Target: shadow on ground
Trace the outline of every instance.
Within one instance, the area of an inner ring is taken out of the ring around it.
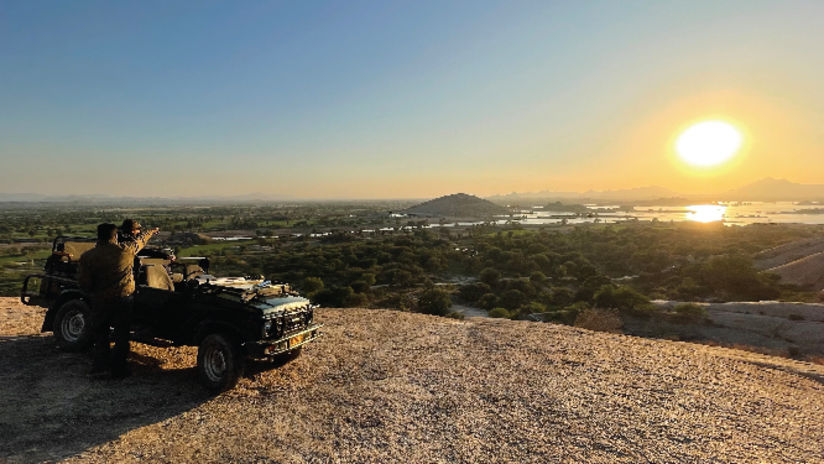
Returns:
[[[176,416],[210,399],[209,395],[197,384],[194,369],[163,369],[159,360],[133,353],[130,359],[133,375],[123,380],[93,380],[86,377],[91,364],[89,354],[65,353],[57,351],[51,338],[42,336],[17,336],[13,337],[0,337],[0,390],[3,396],[0,411],[0,462],[34,462],[58,460],[81,452],[91,447],[114,440],[128,431]]]

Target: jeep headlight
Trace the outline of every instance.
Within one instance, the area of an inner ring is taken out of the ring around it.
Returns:
[[[271,320],[266,320],[263,327],[263,336],[265,337],[269,335],[272,328],[273,324]]]

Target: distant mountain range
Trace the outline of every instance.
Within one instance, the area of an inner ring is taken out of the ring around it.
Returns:
[[[78,203],[100,205],[154,205],[177,204],[211,204],[218,203],[222,204],[285,201],[295,201],[295,197],[287,195],[256,193],[228,196],[218,196],[184,197],[180,196],[160,197],[117,196],[107,195],[49,195],[33,193],[0,193],[0,202],[29,202],[52,203]]]
[[[526,201],[555,201],[559,200],[574,201],[597,201],[630,202],[660,200],[709,201],[803,201],[824,200],[824,184],[801,184],[782,179],[766,178],[739,188],[716,194],[704,194],[700,195],[677,192],[660,186],[655,186],[618,190],[575,192],[555,192],[547,191],[527,193],[513,193],[488,197],[489,200],[499,203],[514,203]]]
[[[766,178],[737,189],[731,190],[725,194],[725,199],[732,200],[784,201],[824,200],[824,184],[799,184],[783,179]]]
[[[690,201],[824,201],[824,184],[801,184],[782,179],[766,178],[739,188],[716,194],[697,195],[679,192],[660,186],[651,186],[628,189],[578,192],[558,192],[548,191],[520,193],[515,192],[503,195],[496,195],[486,198],[499,205],[563,201],[581,203],[590,201],[624,203],[663,200],[667,203]],[[0,193],[0,202],[78,203],[82,204],[130,206],[137,205],[194,204],[219,204],[297,201],[307,200],[284,194],[252,193],[244,195],[187,197],[178,196],[160,197],[147,197],[100,195],[50,195],[35,193]],[[460,198],[455,201],[467,201],[467,198]],[[482,200],[469,194],[465,196]]]
[[[500,203],[503,202],[515,202],[529,199],[532,200],[551,201],[560,200],[585,200],[630,201],[645,200],[663,198],[683,197],[683,195],[666,188],[657,186],[649,186],[630,189],[598,191],[591,190],[584,192],[557,192],[545,191],[529,193],[513,193],[488,197],[489,200]]]

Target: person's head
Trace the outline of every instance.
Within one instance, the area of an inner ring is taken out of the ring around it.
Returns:
[[[117,226],[113,224],[108,223],[104,223],[97,226],[97,235],[98,241],[103,242],[109,242],[116,239],[117,235]]]
[[[139,222],[133,219],[125,219],[122,224],[120,229],[122,234],[134,236],[140,234],[142,227]]]

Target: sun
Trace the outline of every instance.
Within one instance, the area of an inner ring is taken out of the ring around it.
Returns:
[[[685,130],[676,140],[676,151],[684,162],[697,167],[710,167],[720,165],[734,156],[742,145],[742,135],[732,124],[719,120],[711,120],[694,124]]]

